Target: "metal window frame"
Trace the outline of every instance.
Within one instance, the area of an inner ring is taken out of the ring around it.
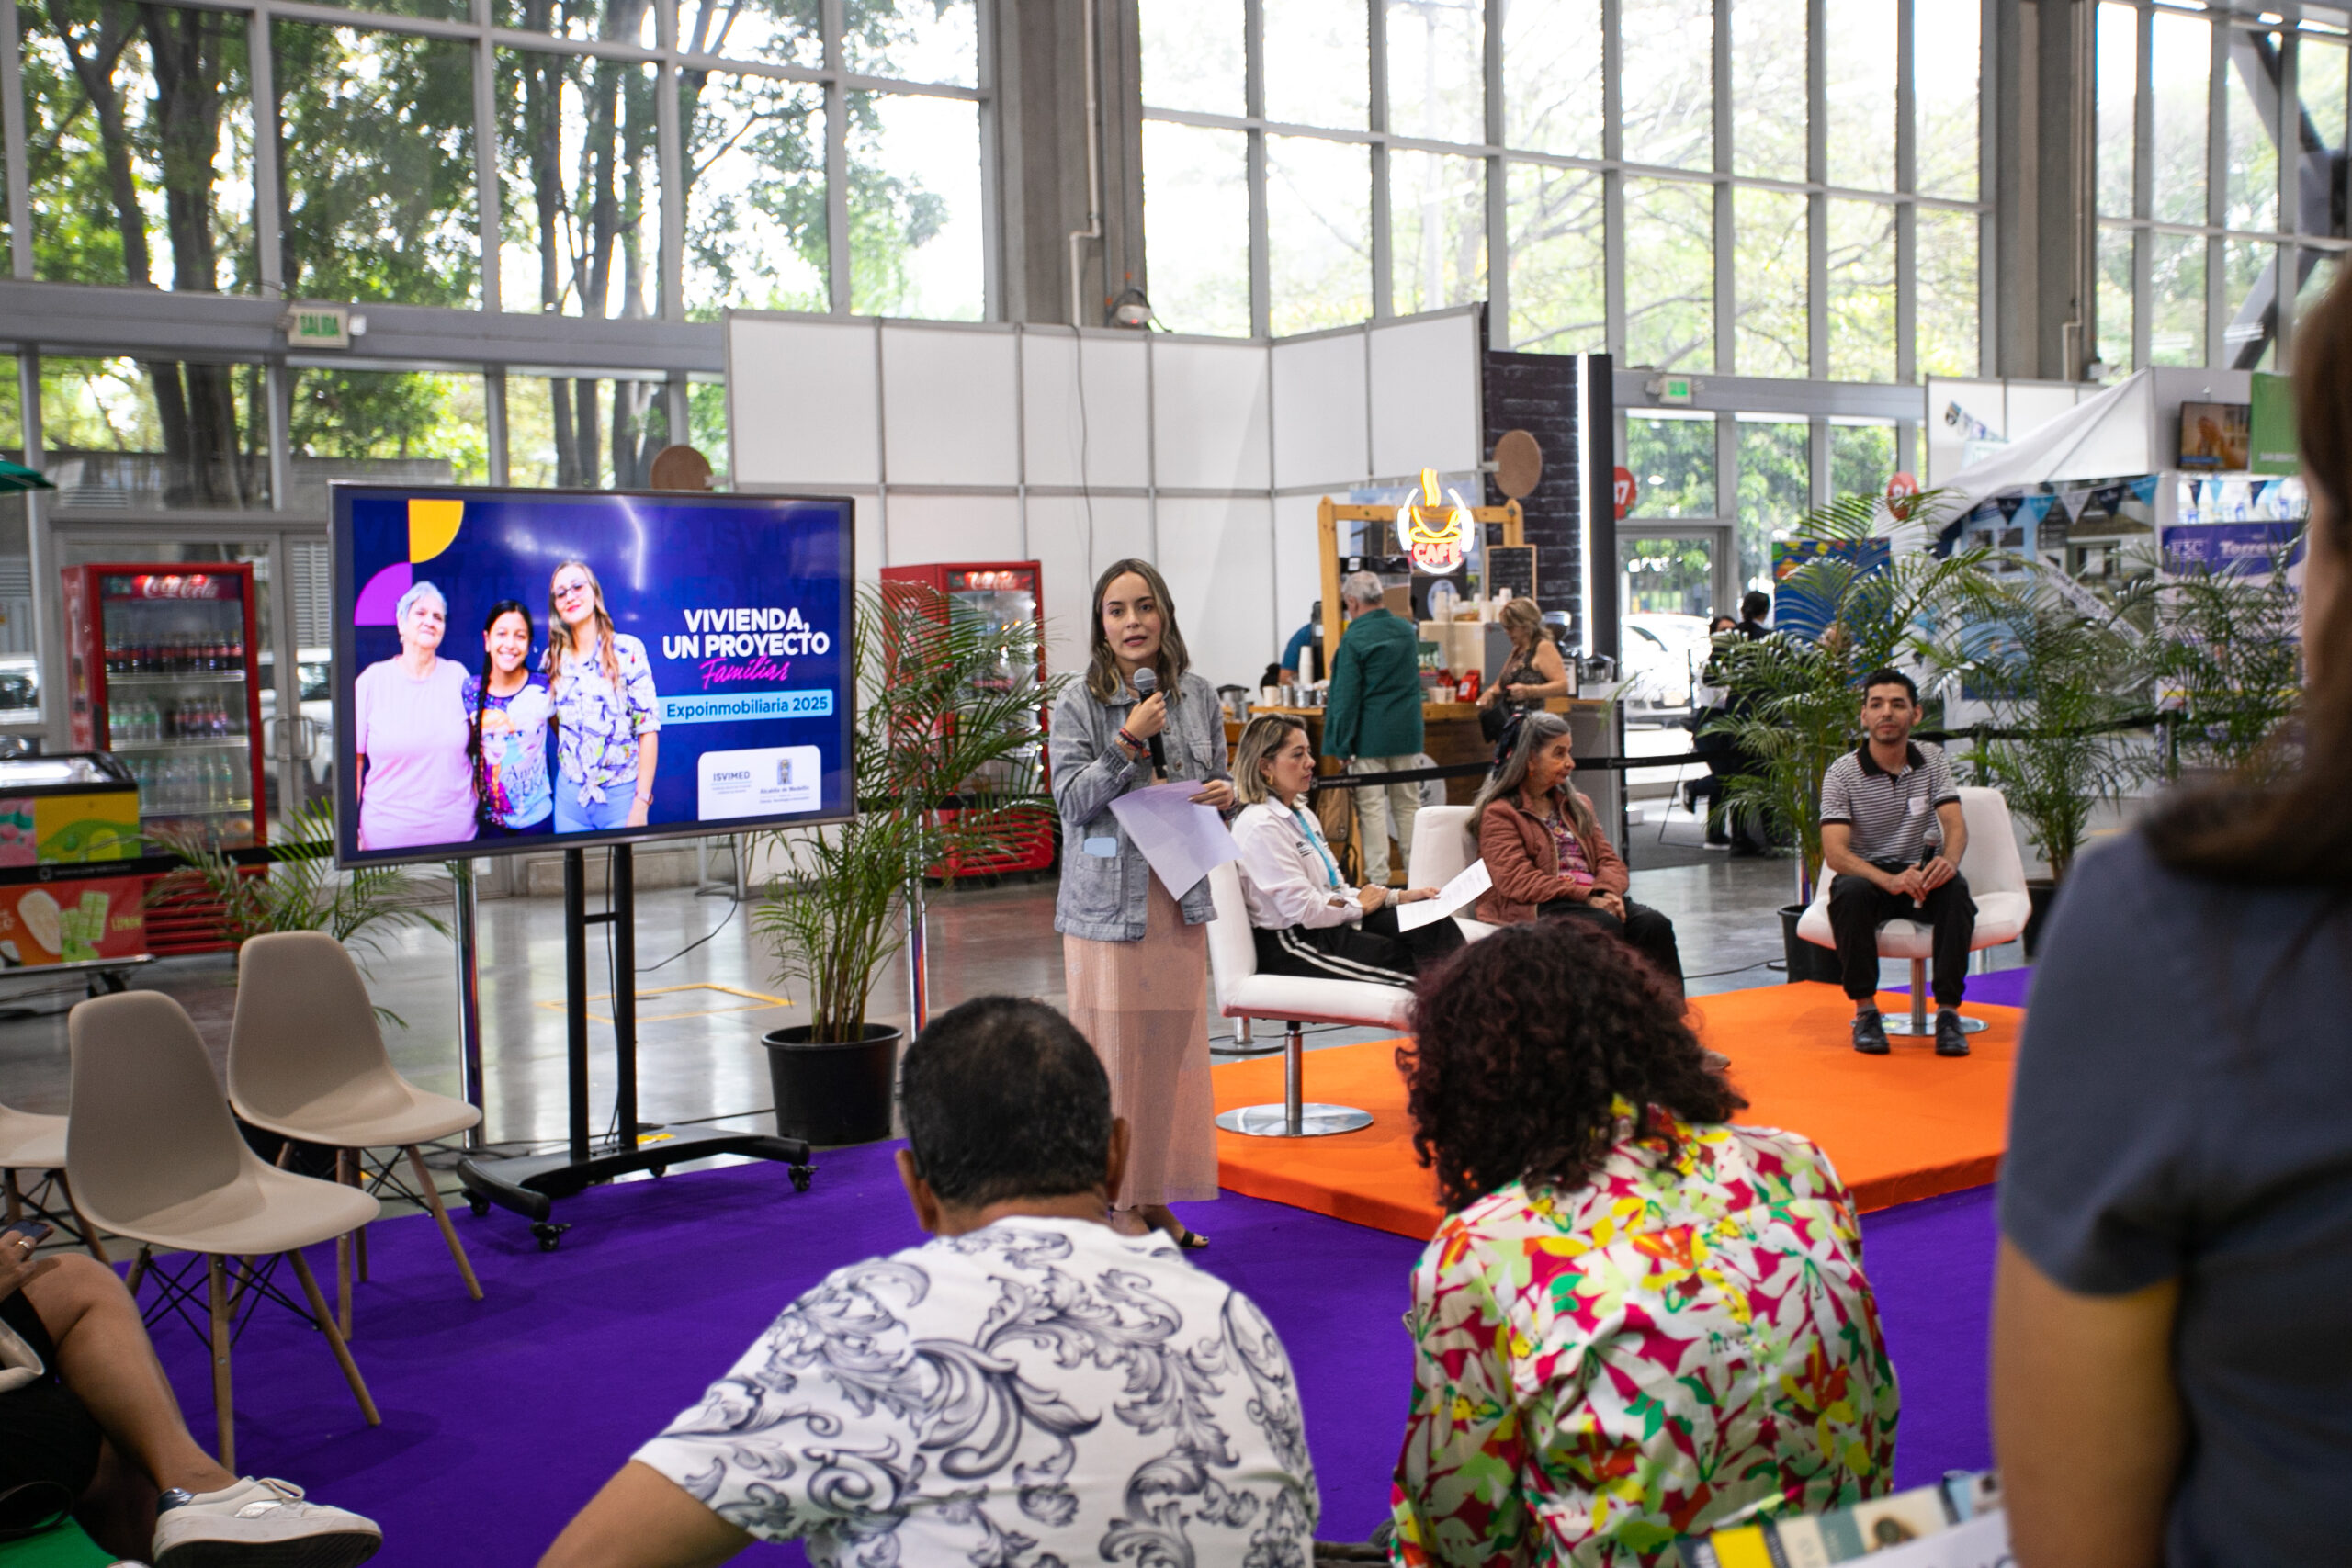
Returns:
[[[2294,279],[2301,253],[2352,255],[2352,238],[2311,233],[2302,228],[2296,158],[2283,150],[2299,146],[2301,43],[2308,36],[2352,50],[2352,38],[2303,17],[2300,6],[2216,3],[2199,9],[2161,0],[2093,0],[2103,16],[2110,6],[2133,12],[2137,27],[2132,141],[2132,210],[2129,217],[2100,215],[2094,220],[2100,231],[2129,232],[2132,252],[2131,340],[2133,369],[2148,366],[2153,357],[2154,242],[2159,236],[2202,239],[2205,252],[2202,367],[2225,368],[2231,355],[2223,334],[2235,310],[2227,274],[2228,247],[2233,243],[2273,246],[2281,280]],[[2159,16],[2200,21],[2209,28],[2206,146],[2206,221],[2194,224],[2158,221],[2153,218],[2153,181],[2155,138],[2154,23]],[[2264,31],[2279,35],[2280,85],[2276,123],[2267,126],[2277,166],[2277,225],[2267,229],[2232,228],[2228,223],[2228,73],[2233,69],[2232,31]],[[2273,364],[2281,364],[2292,342],[2296,289],[2281,281],[2273,341]]]

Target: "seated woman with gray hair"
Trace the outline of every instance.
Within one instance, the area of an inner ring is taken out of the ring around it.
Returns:
[[[401,596],[394,615],[401,652],[362,670],[355,683],[355,750],[357,754],[358,842],[363,851],[464,842],[476,835],[474,768],[469,753],[471,729],[464,693],[468,676],[462,665],[438,655],[447,619],[447,599],[432,582],[420,581]]]
[[[1533,710],[1517,719],[1517,741],[1475,800],[1472,818],[1492,885],[1476,905],[1477,919],[1494,924],[1515,924],[1537,919],[1569,919],[1594,924],[1623,939],[1648,959],[1679,993],[1683,981],[1674,928],[1668,917],[1629,897],[1630,871],[1602,831],[1590,802],[1569,783],[1575,768],[1569,723],[1559,715]]]
[[[1341,979],[1410,987],[1419,974],[1462,947],[1464,939],[1453,920],[1443,918],[1408,931],[1398,929],[1396,907],[1434,897],[1435,888],[1395,890],[1375,884],[1354,889],[1341,879],[1335,857],[1306,799],[1316,775],[1316,761],[1304,723],[1290,715],[1266,714],[1253,717],[1240,737],[1233,767],[1236,793],[1245,804],[1231,829],[1240,852],[1240,882],[1256,940],[1260,973]]]

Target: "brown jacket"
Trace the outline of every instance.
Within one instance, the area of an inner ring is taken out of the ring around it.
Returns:
[[[1583,901],[1594,888],[1623,894],[1629,888],[1629,870],[1604,835],[1578,833],[1578,840],[1595,881],[1586,886],[1560,874],[1552,831],[1513,800],[1498,799],[1489,804],[1478,823],[1479,850],[1493,884],[1476,905],[1476,919],[1490,924],[1521,923],[1535,919],[1537,905],[1562,897]]]

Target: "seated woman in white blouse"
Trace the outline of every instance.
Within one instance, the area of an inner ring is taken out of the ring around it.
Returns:
[[[1411,987],[1417,976],[1463,946],[1464,937],[1453,919],[1440,919],[1409,931],[1399,931],[1395,907],[1434,897],[1433,887],[1395,892],[1381,886],[1350,887],[1340,877],[1335,857],[1306,798],[1316,776],[1316,761],[1304,724],[1293,716],[1261,715],[1250,721],[1239,741],[1233,767],[1237,794],[1247,804],[1231,825],[1240,853],[1240,881],[1256,939],[1260,972]]]

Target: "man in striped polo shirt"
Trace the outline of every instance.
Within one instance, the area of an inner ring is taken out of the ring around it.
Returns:
[[[1828,908],[1847,994],[1854,1000],[1853,1047],[1863,1054],[1886,1055],[1889,1045],[1875,998],[1879,963],[1875,940],[1879,926],[1898,917],[1928,923],[1933,930],[1932,990],[1937,1005],[1935,1048],[1939,1055],[1963,1056],[1970,1052],[1959,1014],[1976,908],[1957,867],[1966,850],[1967,829],[1949,763],[1939,747],[1908,739],[1920,715],[1916,684],[1906,674],[1883,668],[1866,677],[1860,723],[1866,739],[1826,771],[1821,792],[1821,832],[1825,869],[1833,874]]]

